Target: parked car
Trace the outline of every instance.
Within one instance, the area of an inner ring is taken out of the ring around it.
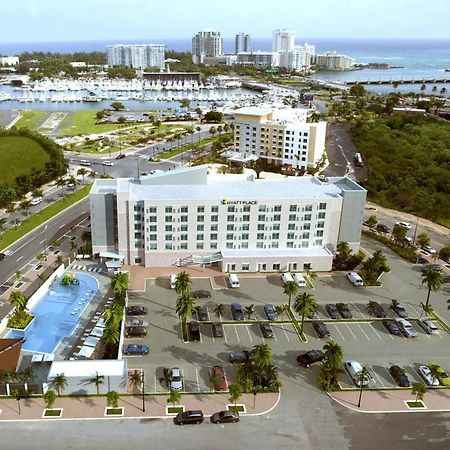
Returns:
[[[427,245],[422,247],[422,250],[428,254],[432,255],[436,254],[436,250],[431,246],[429,245]]]
[[[389,372],[396,382],[400,387],[408,387],[410,386],[410,382],[408,378],[404,369],[397,365],[394,365],[389,368]]]
[[[228,411],[222,411],[214,413],[211,417],[211,422],[215,424],[222,423],[234,423],[239,421],[240,420],[238,411],[230,411],[226,410]]]
[[[236,321],[242,321],[244,320],[244,316],[241,305],[237,303],[233,303],[230,305],[232,317]]]
[[[134,305],[126,308],[126,314],[129,315],[133,316],[140,315],[146,315],[148,312],[147,308],[143,306],[138,305]]]
[[[420,256],[415,256],[411,258],[411,262],[414,264],[425,264],[429,262],[424,258]]]
[[[177,367],[173,367],[169,372],[170,382],[169,386],[170,390],[179,391],[183,390],[183,378],[181,370]]]
[[[392,302],[390,308],[397,316],[404,319],[408,317],[408,315],[405,308],[403,304],[402,304],[396,300],[392,300]]]
[[[368,303],[367,308],[370,313],[375,317],[380,318],[384,318],[386,317],[386,313],[382,307],[378,302],[373,301]]]
[[[220,322],[215,322],[213,323],[212,324],[212,333],[215,338],[217,338],[224,337],[224,333],[223,326]]]
[[[389,227],[385,225],[380,223],[381,224],[377,224],[376,229],[379,232],[385,233],[389,233],[390,231]]]
[[[390,334],[396,335],[400,335],[402,333],[401,332],[397,324],[394,320],[390,319],[384,319],[382,322],[382,323]]]
[[[340,319],[341,317],[341,316],[337,308],[332,304],[327,304],[325,307],[326,310],[332,319]]]
[[[197,316],[199,321],[206,321],[209,319],[207,307],[205,306],[201,306],[197,308]]]
[[[275,308],[272,304],[265,304],[263,308],[266,316],[268,320],[273,321],[277,320],[277,314]]]
[[[438,365],[436,365],[437,373],[438,371],[437,376],[436,376],[441,386],[450,386],[450,379],[447,373]]]
[[[200,341],[200,331],[198,322],[194,321],[192,321],[188,323],[189,339],[191,341]]]
[[[80,161],[80,165],[85,166],[91,166],[91,162],[90,162],[87,160],[84,159]]]
[[[141,337],[141,338],[147,335],[147,329],[144,327],[138,326],[134,326],[132,327],[126,327],[124,333],[126,338],[133,337]]]
[[[211,370],[211,378],[213,382],[214,388],[214,390],[219,391],[226,391],[228,388],[228,384],[224,369],[220,366],[213,366]]]
[[[418,372],[428,386],[438,386],[440,385],[439,380],[432,375],[431,371],[428,366],[424,365],[420,365],[418,369]]]
[[[0,253],[0,261],[4,260],[5,256],[7,256],[3,253]]]
[[[336,304],[336,307],[340,314],[342,318],[346,319],[350,319],[353,317],[351,312],[347,304],[341,302]]]
[[[128,355],[145,355],[149,353],[149,349],[148,346],[140,344],[128,344],[123,347],[123,354]]]
[[[310,319],[318,319],[319,317],[316,310],[314,310],[310,311],[307,315],[307,318]]]
[[[211,292],[206,290],[195,290],[197,291],[193,291],[192,296],[197,299],[202,298],[210,298],[211,296]]]
[[[313,328],[319,337],[319,338],[330,337],[330,334],[327,327],[326,326],[323,322],[314,322],[313,324]]]
[[[251,351],[245,350],[243,351],[236,351],[229,354],[229,361],[232,363],[242,363],[247,362],[252,360],[253,355]]]
[[[138,319],[129,319],[125,321],[125,327],[148,327],[149,325],[150,324],[146,321]]]
[[[190,424],[199,424],[203,422],[204,420],[203,412],[200,410],[190,410],[183,412],[176,415],[174,419],[174,422],[179,425]]]
[[[127,156],[123,153],[119,153],[121,154],[117,155],[115,159],[118,160],[125,158]]]
[[[274,336],[274,334],[271,326],[267,323],[260,323],[260,328],[261,332],[265,339],[266,338],[273,338]]]
[[[405,319],[401,318],[396,318],[394,319],[403,335],[408,338],[411,337],[417,337],[417,332],[412,326],[410,322]]]
[[[361,365],[358,361],[350,360],[345,362],[344,363],[344,367],[347,372],[355,385],[358,387],[362,386],[361,385],[360,374],[362,370],[362,366]],[[365,379],[361,381],[363,386],[367,386],[369,383],[369,379]]]
[[[428,334],[432,334],[437,333],[440,331],[434,322],[427,318],[420,318],[418,321],[419,326]]]
[[[437,264],[427,264],[423,266],[422,265],[421,272],[425,272],[429,269],[432,269],[436,271],[441,272],[443,271],[443,267],[441,265]]]
[[[104,161],[101,163],[105,166],[114,166],[114,164],[110,161]]]
[[[310,367],[310,365],[315,363],[318,362],[322,362],[324,358],[324,353],[320,350],[311,350],[307,352],[302,354],[297,357],[297,362],[301,365],[306,368]]]
[[[397,224],[396,225],[402,226],[403,227],[407,229],[408,230],[410,230],[412,227],[410,223],[403,221],[399,221],[395,223]]]

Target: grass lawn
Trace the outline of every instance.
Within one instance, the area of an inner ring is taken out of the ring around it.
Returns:
[[[17,136],[0,137],[0,155],[2,163],[0,166],[0,179],[2,183],[8,184],[12,184],[17,176],[22,175],[29,174],[36,170],[44,167],[46,162],[50,161],[50,158],[46,151],[34,140],[27,137]]]
[[[35,130],[44,123],[45,120],[50,116],[51,112],[44,111],[38,110],[21,110],[20,113],[21,117],[15,126],[19,128],[23,127],[28,128],[32,130]]]
[[[228,405],[228,410],[231,411],[241,412],[245,412],[245,407],[242,405],[230,405],[229,407]]]
[[[121,408],[107,408],[106,411],[106,415],[122,415],[123,413],[123,408],[119,407]]]
[[[168,159],[178,155],[192,149],[197,147],[206,145],[211,143],[219,139],[223,134],[221,136],[217,135],[211,137],[205,138],[199,141],[195,141],[191,143],[184,145],[166,152],[162,153],[157,157],[160,159]]]
[[[62,413],[63,412],[59,409],[51,410],[47,409],[46,411],[45,409],[44,417],[60,417]]]
[[[406,401],[406,405],[407,404],[409,408],[425,408],[425,405],[421,402],[423,401]]]
[[[20,224],[16,229],[9,229],[2,234],[0,238],[0,249],[3,250],[16,241],[35,228],[53,217],[57,214],[78,201],[87,196],[92,185],[88,183],[88,185],[79,190],[68,195],[47,207],[38,213],[31,216]]]
[[[80,110],[68,114],[59,127],[58,134],[63,135],[92,134],[102,133],[114,130],[119,128],[124,125],[116,124],[95,124],[97,110]]]
[[[167,408],[167,413],[170,414],[177,414],[185,411],[183,406],[170,406],[168,407]]]

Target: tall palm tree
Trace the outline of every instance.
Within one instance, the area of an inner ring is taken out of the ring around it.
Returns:
[[[282,315],[286,308],[285,309],[285,305],[276,305],[275,308],[276,313],[279,318]]]
[[[187,296],[190,294],[191,290],[191,282],[190,275],[184,271],[181,272],[180,272],[176,275],[175,286],[175,291],[178,295],[183,296],[183,295]]]
[[[436,94],[437,90],[437,86],[434,85],[432,89],[432,93],[435,94]]]
[[[14,291],[10,294],[9,299],[9,301],[11,305],[15,307],[19,310],[22,311],[28,309],[26,308],[28,301],[28,300],[25,296],[21,291]]]
[[[288,281],[284,283],[283,288],[283,293],[288,296],[288,306],[290,309],[291,305],[291,300],[292,296],[296,295],[298,291],[299,288],[296,282],[292,281]]]
[[[133,372],[129,374],[128,379],[129,386],[130,386],[133,391],[137,391],[142,388],[142,372],[138,370],[134,370]]]
[[[310,268],[306,269],[306,274],[310,280],[311,281],[311,285],[317,278],[317,272],[311,270],[312,269],[308,269]]]
[[[304,320],[305,316],[311,312],[316,311],[318,306],[313,294],[303,293],[296,297],[294,304],[294,309],[297,314],[301,316],[301,327],[300,331],[303,335]]]
[[[31,201],[29,200],[24,200],[20,202],[19,207],[22,211],[24,211],[28,219],[29,215],[29,211],[31,206]]]
[[[360,389],[359,396],[358,405],[356,406],[360,407],[361,403],[362,393],[364,385],[371,379],[371,375],[368,369],[364,366],[362,368],[356,375],[359,385]]]
[[[82,177],[82,181],[84,182],[85,177],[88,173],[88,171],[84,168],[80,168],[79,170],[78,168],[77,175],[78,175]]]
[[[43,196],[43,190],[38,188],[34,188],[32,192],[32,198],[36,199],[38,198],[42,198]]]
[[[425,384],[421,382],[416,382],[412,383],[412,392],[411,390],[412,395],[416,395],[415,402],[416,404],[419,400],[423,400],[423,398],[427,390],[427,388]]]
[[[220,319],[221,317],[222,315],[223,317],[225,307],[224,306],[223,304],[216,304],[214,309],[214,313],[216,317]]]
[[[97,371],[96,374],[89,382],[90,384],[94,384],[96,386],[97,394],[98,396],[99,394],[100,387],[103,383],[104,385],[104,377],[103,375],[99,375]]]
[[[330,370],[333,385],[337,384],[337,374],[342,364],[344,356],[344,352],[342,346],[337,342],[333,340],[329,340],[323,347],[325,356],[324,363]]]
[[[55,388],[59,396],[61,397],[61,394],[67,386],[68,385],[67,380],[67,379],[64,373],[60,373],[62,374],[57,374],[51,381],[51,386]]]
[[[118,327],[119,324],[123,317],[123,309],[121,305],[117,303],[113,303],[105,310],[104,317],[104,321],[106,326],[112,325]]]
[[[26,367],[19,375],[21,382],[26,383],[30,383],[34,380],[35,376],[34,371],[32,367]]]
[[[440,91],[440,95],[442,96],[446,96],[445,95],[447,91],[447,90],[444,86]]]
[[[351,249],[348,243],[344,241],[342,241],[337,244],[336,251],[336,261],[338,268],[342,268],[345,264],[351,254]]]
[[[7,214],[12,216],[12,221],[14,222],[14,226],[16,226],[16,208],[15,204],[11,203],[6,207],[5,211]]]
[[[173,406],[175,406],[175,403],[179,403],[181,398],[181,393],[178,391],[171,390],[169,395],[167,399],[167,403],[172,403]]]
[[[253,362],[257,367],[262,368],[266,367],[270,365],[272,360],[272,351],[271,347],[267,344],[260,344],[254,346],[252,350]]]
[[[63,256],[61,255],[57,255],[54,265],[56,266],[54,267],[57,267],[63,264],[64,260],[63,261]]]
[[[196,310],[197,306],[194,298],[189,295],[181,295],[178,299],[176,305],[176,311],[182,323],[183,339],[187,339],[187,319],[191,317]]]
[[[252,317],[255,313],[255,309],[254,304],[251,304],[251,305],[244,307],[244,313],[247,318],[247,320],[251,320]]]
[[[120,339],[120,333],[118,327],[113,324],[110,325],[105,328],[102,336],[102,340],[107,344],[112,346],[118,343]]]
[[[124,293],[128,288],[129,284],[129,277],[127,273],[125,272],[117,271],[112,278],[111,282],[111,286],[114,292],[120,295]]]
[[[55,181],[55,185],[62,188],[61,195],[64,196],[65,192],[65,190],[64,189],[67,184],[67,182],[64,178],[60,177]]]
[[[430,298],[431,291],[437,291],[441,288],[442,284],[442,277],[441,273],[429,267],[422,275],[422,284],[426,284],[428,289],[426,302],[424,307],[428,307]]]

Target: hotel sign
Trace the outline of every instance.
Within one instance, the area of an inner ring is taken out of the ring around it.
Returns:
[[[222,205],[257,205],[257,201],[255,200],[231,200],[223,199],[222,201]]]

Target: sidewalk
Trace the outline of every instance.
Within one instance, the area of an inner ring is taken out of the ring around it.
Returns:
[[[105,418],[106,396],[98,397],[70,397],[57,398],[52,409],[63,408],[62,419],[98,419]],[[147,395],[145,399],[145,412],[142,411],[142,396],[121,396],[118,406],[124,408],[124,414],[118,418],[164,418],[171,419],[174,415],[166,415],[166,406],[173,406],[168,404],[166,395]],[[0,399],[0,422],[6,420],[38,420],[42,418],[45,407],[45,401],[41,398],[30,398],[20,400],[20,415],[17,400],[9,399]],[[179,404],[184,406],[185,410],[200,409],[206,417],[216,412],[227,409],[229,394],[183,394]],[[268,394],[257,394],[256,400],[252,394],[244,394],[236,404],[245,405],[246,415],[260,415],[268,412],[277,406],[279,399],[279,394],[272,393]],[[59,420],[51,417],[42,420]],[[255,400],[255,408],[252,407]]]
[[[425,411],[432,412],[450,412],[450,389],[428,390],[425,395],[423,402],[426,408],[410,409],[405,402],[415,400],[415,396],[411,394],[411,390],[394,389],[392,390],[376,390],[370,391],[364,390],[362,395],[361,408],[357,408],[359,395],[359,390],[333,392],[328,394],[330,397],[343,406],[356,411],[366,413],[415,412],[421,412]]]

